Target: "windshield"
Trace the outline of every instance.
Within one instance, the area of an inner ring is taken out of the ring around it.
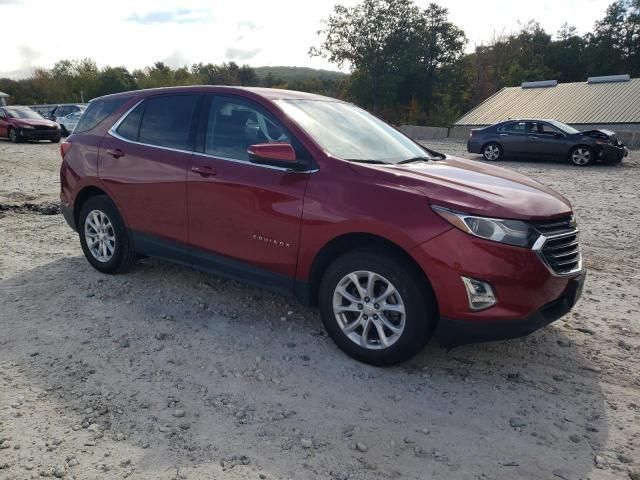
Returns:
[[[553,120],[551,120],[548,122],[563,132],[567,134],[575,134],[580,132],[576,129],[572,127],[571,126],[561,122]]]
[[[288,116],[295,121],[328,153],[335,157],[347,160],[381,163],[397,163],[420,157],[429,157],[428,153],[412,141],[376,117],[353,105],[340,102],[308,100],[277,100],[276,102]]]
[[[36,119],[41,120],[44,118],[40,114],[28,108],[6,108],[5,110],[10,118],[25,119]]]

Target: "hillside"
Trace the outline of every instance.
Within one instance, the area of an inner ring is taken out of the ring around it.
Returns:
[[[320,69],[316,69],[305,67],[279,66],[264,66],[260,67],[253,67],[256,74],[259,79],[263,79],[270,73],[274,78],[278,78],[289,81],[298,80],[302,80],[315,77],[317,78],[331,80],[339,80],[347,76],[347,74],[337,71]]]

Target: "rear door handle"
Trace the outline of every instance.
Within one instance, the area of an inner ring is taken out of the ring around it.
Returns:
[[[122,157],[125,156],[125,152],[118,148],[115,149],[108,149],[107,148],[106,153],[112,156],[117,159]]]
[[[195,165],[191,167],[192,172],[196,173],[204,177],[209,177],[207,176],[215,175],[216,173],[215,169],[209,166],[197,166]]]

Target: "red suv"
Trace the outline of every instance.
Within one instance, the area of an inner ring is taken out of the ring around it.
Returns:
[[[353,105],[334,99],[300,92],[257,88],[215,87],[180,87],[131,92],[93,99],[70,138],[62,144],[61,197],[65,220],[79,232],[81,246],[89,262],[102,273],[121,273],[133,265],[139,255],[159,257],[297,297],[307,304],[318,304],[326,330],[339,347],[354,358],[375,365],[392,365],[414,356],[435,333],[444,346],[525,335],[565,315],[579,298],[585,278],[574,216],[569,201],[547,187],[524,176],[502,168],[447,156],[424,148],[374,116]]]

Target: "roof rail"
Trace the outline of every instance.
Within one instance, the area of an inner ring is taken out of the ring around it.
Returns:
[[[587,81],[588,84],[608,83],[623,82],[630,81],[630,74],[623,74],[621,75],[599,76],[593,77],[589,77]]]
[[[522,82],[521,87],[522,88],[524,89],[529,88],[543,88],[556,87],[559,81],[555,80],[546,80],[544,81],[540,81]]]

